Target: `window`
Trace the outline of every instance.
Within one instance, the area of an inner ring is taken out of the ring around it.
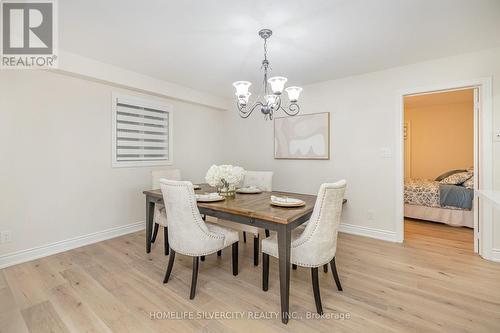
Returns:
[[[113,94],[112,127],[112,167],[119,167],[142,166],[168,165],[172,164],[172,136],[173,114],[171,106],[159,103],[155,101],[142,100],[132,97],[121,95]]]

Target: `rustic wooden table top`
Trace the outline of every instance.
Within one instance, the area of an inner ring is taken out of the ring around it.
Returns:
[[[311,213],[314,207],[316,196],[312,195],[284,192],[272,191],[274,192],[264,192],[257,194],[244,194],[236,193],[235,199],[228,199],[218,202],[198,202],[199,207],[207,208],[223,212],[277,223],[286,224],[290,223],[304,215]],[[305,201],[305,206],[292,208],[277,207],[270,204],[270,199],[271,195],[280,196],[286,196],[296,198]],[[155,198],[162,199],[161,189],[149,190],[143,192],[144,194]],[[198,194],[211,192],[215,192],[215,189],[206,184],[200,184],[201,189],[194,191]]]

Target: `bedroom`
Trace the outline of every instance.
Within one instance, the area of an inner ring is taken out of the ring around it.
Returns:
[[[455,246],[472,251],[474,247],[474,164],[475,150],[474,105],[475,95],[474,88],[463,89],[405,96],[404,101],[404,173],[405,179],[404,196],[405,238],[420,238],[441,243],[447,240],[452,242]]]

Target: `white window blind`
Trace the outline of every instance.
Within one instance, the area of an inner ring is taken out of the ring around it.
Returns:
[[[172,143],[172,110],[170,106],[148,101],[122,96],[113,95],[113,166],[144,166],[172,164],[172,153],[171,149]]]

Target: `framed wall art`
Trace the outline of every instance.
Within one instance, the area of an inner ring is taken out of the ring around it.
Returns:
[[[330,157],[330,112],[309,114],[288,117],[274,118],[274,159],[285,159],[328,160]]]

